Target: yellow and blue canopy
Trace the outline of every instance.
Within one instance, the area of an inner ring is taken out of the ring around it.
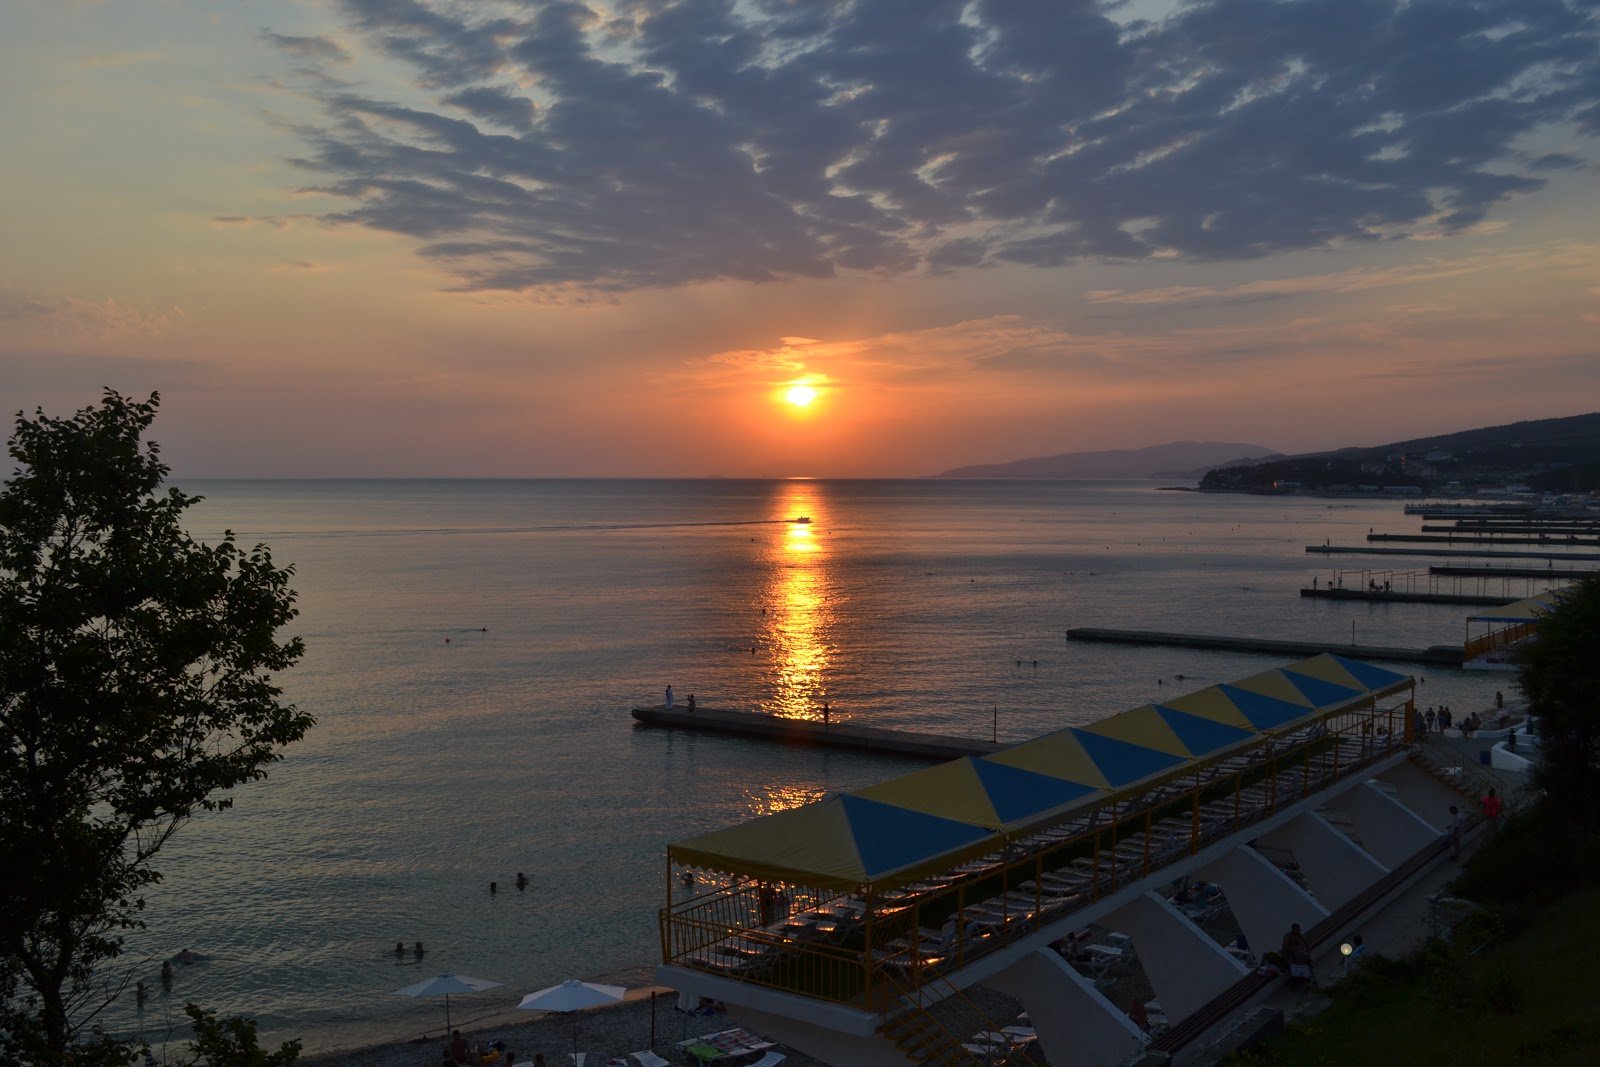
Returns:
[[[1053,822],[1078,808],[1216,756],[1268,733],[1297,727],[1313,719],[1411,686],[1407,675],[1328,653],[1310,659],[1155,704],[1147,704],[1082,727],[1069,727],[984,756],[962,758],[855,791],[674,844],[668,851],[675,862],[761,879],[848,890],[904,884],[1000,847],[1008,834]]]
[[[1561,590],[1551,590],[1537,595],[1470,615],[1469,622],[1500,622],[1513,623],[1534,621],[1553,610],[1560,595]]]

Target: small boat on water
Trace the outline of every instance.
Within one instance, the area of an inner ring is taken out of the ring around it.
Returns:
[[[812,519],[808,516],[798,516],[791,520],[791,521],[798,524],[809,524]]]

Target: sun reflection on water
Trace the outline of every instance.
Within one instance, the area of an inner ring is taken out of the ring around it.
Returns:
[[[822,799],[826,796],[826,791],[819,788],[808,788],[792,786],[778,786],[761,793],[752,793],[749,798],[749,805],[752,817],[763,816],[797,808]]]
[[[780,541],[770,559],[771,574],[766,595],[766,643],[772,651],[772,697],[765,709],[777,715],[792,718],[820,719],[822,704],[827,699],[826,672],[832,650],[828,636],[832,628],[831,585],[826,537],[819,536],[818,521],[824,519],[822,496],[813,482],[787,482],[776,498],[774,517],[787,520],[808,516],[810,523],[785,521]]]

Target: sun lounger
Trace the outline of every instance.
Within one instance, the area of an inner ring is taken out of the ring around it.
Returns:
[[[769,1051],[758,1060],[749,1066],[751,1067],[776,1067],[786,1059],[786,1055]]]
[[[632,1058],[638,1061],[640,1067],[670,1067],[670,1061],[658,1055],[652,1050],[645,1050],[631,1054]]]

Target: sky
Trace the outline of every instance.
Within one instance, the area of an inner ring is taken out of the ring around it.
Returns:
[[[1130,0],[765,0],[445,2],[438,0],[0,0],[0,410],[65,414],[95,401],[104,387],[162,398],[154,434],[178,477],[917,476],[967,464],[1187,440],[1236,441],[1294,453],[1600,410],[1600,0]]]

